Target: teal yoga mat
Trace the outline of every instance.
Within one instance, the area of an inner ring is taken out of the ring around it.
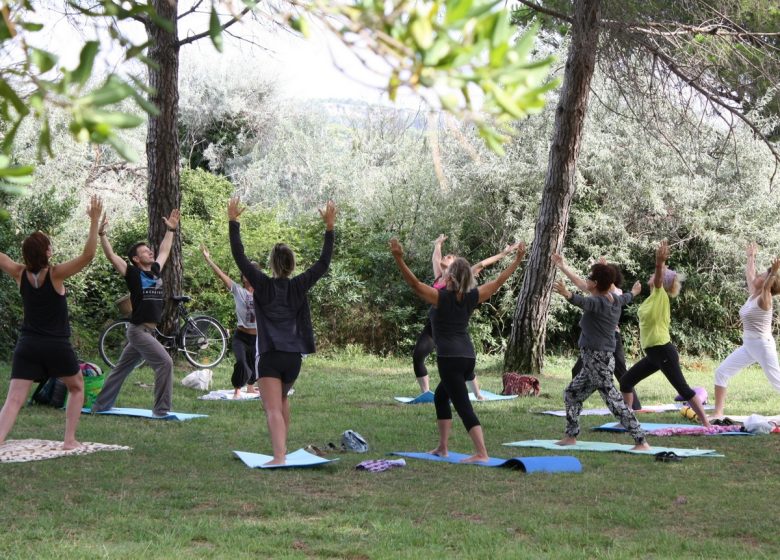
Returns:
[[[171,412],[167,415],[162,417],[154,416],[151,410],[146,409],[128,408],[112,408],[106,411],[96,412],[95,414],[139,417],[156,420],[174,420],[183,421],[198,418],[205,418],[209,415]],[[90,408],[83,408],[81,413],[90,414],[92,413]]]
[[[727,432],[707,433],[707,428],[703,426],[694,424],[655,423],[648,423],[642,422],[640,427],[650,434],[656,431],[661,430],[683,428],[693,430],[701,431],[702,435],[721,436],[748,436],[755,435],[748,432],[733,431]],[[612,422],[593,428],[596,431],[623,432],[627,431],[619,422]]]
[[[549,450],[564,451],[619,452],[641,455],[654,455],[660,452],[672,452],[681,457],[725,457],[715,450],[703,449],[685,449],[666,447],[652,446],[650,450],[632,450],[632,445],[607,442],[600,442],[578,441],[575,445],[569,446],[562,446],[556,445],[555,440],[526,440],[507,443],[502,445],[514,447],[540,448]]]
[[[469,455],[451,452],[446,457],[442,457],[428,453],[400,452],[394,452],[390,454],[409,458],[454,464],[469,465],[489,467],[504,467],[519,470],[528,473],[541,472],[554,473],[567,472],[578,473],[582,472],[582,465],[576,457],[568,456],[521,457],[505,459],[501,458],[489,458],[487,462],[469,463],[461,463],[462,459],[469,457]]]
[[[265,464],[273,459],[273,456],[239,451],[232,452],[248,467],[253,468],[269,469],[290,468],[301,468],[319,466],[328,463],[338,461],[338,459],[327,459],[307,452],[303,449],[298,449],[297,451],[287,454],[285,465],[281,465],[265,466]]]
[[[483,390],[481,393],[484,399],[480,401],[475,397],[473,393],[469,393],[469,397],[470,401],[479,403],[483,402],[505,400],[515,399],[518,395],[502,395]],[[429,391],[418,396],[413,398],[409,397],[393,397],[397,401],[406,404],[410,404],[433,403],[434,393]]]

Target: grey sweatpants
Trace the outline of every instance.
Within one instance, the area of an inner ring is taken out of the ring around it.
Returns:
[[[122,386],[126,379],[142,360],[146,361],[155,373],[153,413],[157,415],[167,414],[172,408],[173,360],[154,334],[155,330],[143,325],[131,324],[127,330],[127,338],[128,342],[123,351],[118,362],[109,374],[100,393],[94,402],[92,410],[96,412],[107,410],[113,407]]]
[[[614,356],[612,352],[599,351],[582,348],[581,355],[583,364],[581,370],[563,392],[566,410],[566,436],[575,437],[580,433],[579,418],[583,403],[594,391],[598,390],[609,409],[639,445],[645,441],[646,432],[642,429],[633,412],[628,408],[623,399],[621,393],[617,391],[612,380],[614,368]]]

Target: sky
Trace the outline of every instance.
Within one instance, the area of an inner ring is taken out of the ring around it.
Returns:
[[[184,46],[181,51],[182,66],[192,64],[207,71],[210,67],[233,66],[261,74],[267,79],[274,79],[279,94],[284,97],[298,99],[329,98],[358,99],[372,103],[390,103],[382,86],[388,81],[386,75],[366,70],[354,55],[342,44],[316,25],[311,25],[312,35],[307,39],[283,30],[270,31],[253,22],[240,22],[230,29],[238,35],[249,37],[262,48],[225,36],[225,48],[222,54],[218,53],[208,38]],[[57,54],[63,67],[73,68],[77,65],[80,48],[86,40],[94,37],[94,32],[87,26],[77,28],[54,10],[38,12],[47,24],[47,32],[37,39],[43,42],[38,45]],[[194,15],[180,22],[190,21],[189,25],[180,25],[179,37],[205,30],[208,25],[206,16]],[[104,47],[97,69],[114,70],[121,53]],[[140,24],[131,24],[124,29],[138,43],[145,38]],[[411,94],[399,96],[401,105],[417,105],[420,101]],[[374,58],[373,66],[381,72],[387,70]]]

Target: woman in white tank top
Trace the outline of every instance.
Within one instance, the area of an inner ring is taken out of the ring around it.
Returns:
[[[772,297],[780,293],[780,278],[777,273],[780,268],[780,257],[775,258],[769,270],[757,275],[755,269],[755,257],[757,245],[752,241],[747,248],[746,280],[750,296],[738,313],[743,325],[743,344],[726,358],[715,371],[715,409],[713,416],[723,416],[728,380],[747,366],[758,363],[774,388],[780,392],[780,371],[775,340],[772,335],[772,324],[773,314]]]

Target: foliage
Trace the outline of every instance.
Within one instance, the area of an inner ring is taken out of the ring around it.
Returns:
[[[0,155],[0,187],[30,185],[33,169],[30,165],[18,165],[12,160],[15,137],[21,125],[29,118],[39,121],[37,140],[38,159],[53,155],[49,117],[50,107],[56,106],[69,112],[69,131],[77,141],[111,145],[126,159],[135,160],[136,156],[121,140],[117,133],[119,129],[136,127],[144,121],[136,115],[116,109],[116,105],[126,99],[132,99],[147,111],[153,112],[157,109],[143,97],[149,90],[141,78],[130,75],[123,77],[116,73],[109,73],[97,88],[91,82],[96,59],[102,48],[98,40],[86,40],[81,49],[78,65],[73,69],[58,67],[59,55],[35,46],[37,39],[47,33],[48,27],[39,21],[41,15],[34,4],[26,1],[5,2],[0,9],[0,51],[10,57],[0,68],[0,115],[6,125]],[[149,18],[158,24],[171,25],[158,19],[152,7],[142,2],[116,2],[112,0],[100,0],[87,8],[78,9],[82,14],[93,20],[100,20],[114,41],[111,48],[119,48],[126,59],[146,60],[142,52],[146,46],[135,44],[122,31],[121,22],[143,17]]]

